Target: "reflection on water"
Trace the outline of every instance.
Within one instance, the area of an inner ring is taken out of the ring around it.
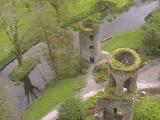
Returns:
[[[108,22],[107,17],[104,19],[103,23],[100,28],[100,32],[99,39],[102,41],[113,36],[114,35],[125,32],[137,29],[141,27],[145,22],[145,18],[147,15],[158,7],[158,1],[148,0],[136,0],[133,5],[129,10],[125,12],[121,15],[119,16],[111,22]]]
[[[35,100],[38,96],[39,93],[40,95],[40,90],[30,82],[32,81],[30,80],[28,75],[26,76],[25,76],[23,80],[24,86],[25,96],[27,97],[27,101],[29,104],[31,100],[32,101]]]

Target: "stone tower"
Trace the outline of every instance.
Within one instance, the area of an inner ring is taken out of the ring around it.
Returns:
[[[133,50],[128,48],[121,48],[116,50],[110,55],[109,60],[109,79],[108,83],[107,88],[104,92],[101,92],[97,95],[99,96],[97,100],[97,120],[132,120],[133,109],[134,103],[134,96],[136,92],[136,88],[137,72],[139,68],[141,65],[141,59],[139,55]]]
[[[95,21],[88,19],[83,21],[80,24],[79,37],[80,49],[80,53],[83,60],[89,62],[89,63],[93,63],[98,61],[100,57],[100,40],[98,40],[99,23]]]

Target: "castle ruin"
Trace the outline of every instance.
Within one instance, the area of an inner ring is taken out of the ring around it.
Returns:
[[[99,27],[99,23],[95,21],[87,19],[87,20],[82,21],[80,25],[79,35],[80,51],[81,56],[83,60],[90,63],[94,63],[98,61],[100,57],[100,40],[98,40]]]
[[[141,65],[141,59],[139,55],[133,50],[128,48],[119,48],[112,53],[109,58],[109,80],[105,91],[103,92],[98,93],[97,106],[97,120],[132,120],[133,110],[134,102],[134,98],[136,91],[137,87],[136,83],[137,79],[137,72]]]

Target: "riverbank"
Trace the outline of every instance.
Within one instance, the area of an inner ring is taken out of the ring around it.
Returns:
[[[40,120],[40,118],[54,108],[54,107],[63,102],[67,99],[71,97],[75,94],[78,85],[79,86],[81,84],[81,80],[76,78],[72,78],[70,79],[60,80],[56,82],[52,85],[43,93],[41,97],[36,100],[24,114],[24,120]]]

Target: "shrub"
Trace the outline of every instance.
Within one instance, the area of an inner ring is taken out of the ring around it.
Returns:
[[[144,29],[144,41],[143,39],[144,49],[145,49],[147,54],[155,55],[159,56],[160,54],[160,10],[159,10],[155,12],[152,17],[150,17],[147,21],[146,26],[145,24],[143,31]]]
[[[147,99],[145,98],[144,100],[140,100],[140,101],[136,103],[134,111],[134,115],[133,120],[160,120],[160,98],[151,98]]]
[[[81,100],[82,99],[76,98],[73,98],[69,99],[62,104],[59,111],[60,115],[59,116],[59,120],[85,120],[86,117],[85,112],[85,108]]]

